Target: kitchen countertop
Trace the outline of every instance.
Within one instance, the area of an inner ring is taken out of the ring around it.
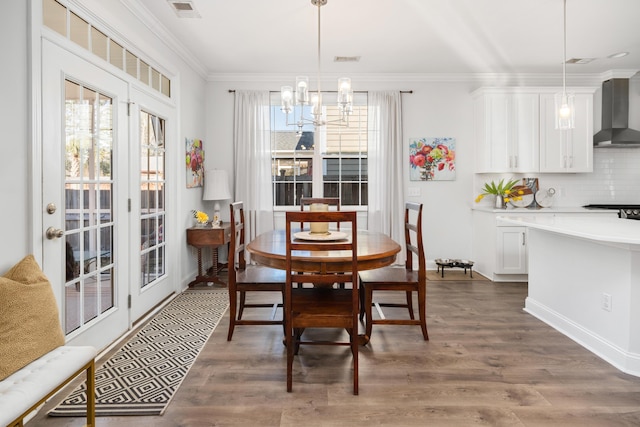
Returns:
[[[587,209],[580,206],[573,207],[571,206],[554,206],[547,208],[543,208],[533,209],[509,207],[505,209],[497,209],[488,205],[474,205],[471,210],[478,210],[476,211],[499,213],[507,215],[514,214],[532,214],[574,213],[596,213],[600,214],[604,213],[608,213],[612,215],[617,215],[617,210],[605,209]]]
[[[557,233],[570,236],[583,238],[600,242],[640,245],[640,221],[626,219],[599,217],[595,218],[588,216],[562,217],[544,215],[535,217],[528,216],[523,216],[519,217],[505,214],[509,216],[501,216],[497,219],[503,223],[525,226],[533,228]]]

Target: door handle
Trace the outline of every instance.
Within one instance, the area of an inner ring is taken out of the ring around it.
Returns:
[[[64,231],[61,229],[57,229],[53,227],[49,227],[46,231],[46,235],[47,239],[52,240],[57,238],[61,238],[64,234]]]

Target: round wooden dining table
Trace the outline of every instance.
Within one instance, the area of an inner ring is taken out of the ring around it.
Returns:
[[[357,256],[358,270],[366,270],[378,268],[393,264],[401,248],[399,244],[386,235],[381,233],[362,230],[357,231]],[[292,267],[294,271],[305,272],[325,271],[330,272],[348,272],[351,268],[350,251],[297,251],[292,254]],[[245,247],[251,254],[251,259],[259,264],[278,269],[284,270],[286,262],[286,241],[285,230],[273,230],[259,235]]]
[[[379,268],[393,264],[401,248],[399,244],[386,235],[381,233],[357,230],[357,262],[359,271]],[[292,256],[292,270],[298,272],[347,272],[351,270],[350,251],[293,251]],[[260,234],[245,247],[251,254],[251,259],[259,264],[285,271],[286,257],[286,230],[275,230]],[[367,335],[358,334],[359,345],[366,345],[370,339]],[[293,234],[300,230],[292,230]]]

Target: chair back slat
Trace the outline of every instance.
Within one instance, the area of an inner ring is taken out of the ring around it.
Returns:
[[[230,213],[231,237],[229,247],[229,255],[231,258],[228,263],[229,267],[229,280],[235,280],[235,272],[245,270],[246,266],[245,251],[245,218],[243,202],[239,201],[230,204]]]
[[[405,268],[410,271],[413,270],[414,256],[417,258],[419,279],[422,281],[426,280],[426,264],[423,241],[422,226],[422,214],[423,206],[421,203],[409,202],[405,202],[405,239],[406,257]]]

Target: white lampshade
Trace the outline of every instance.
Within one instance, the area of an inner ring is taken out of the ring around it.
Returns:
[[[203,196],[203,200],[213,200],[217,201],[222,200],[227,200],[232,198],[229,190],[228,177],[226,170],[214,169],[216,170],[209,170],[205,171],[205,182]]]
[[[226,200],[232,198],[229,188],[228,179],[228,173],[224,170],[219,170],[211,170],[205,171],[205,182],[203,196],[203,200],[211,200],[215,201],[214,208],[214,213],[213,224],[216,228],[220,222],[220,200]]]

